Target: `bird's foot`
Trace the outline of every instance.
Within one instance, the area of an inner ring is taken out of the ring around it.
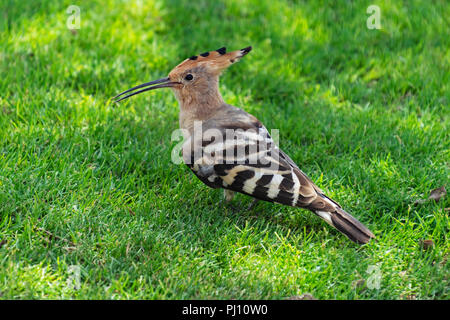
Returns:
[[[232,210],[230,211],[234,214],[238,213],[240,210],[240,208],[232,203],[233,198],[234,200],[235,192],[225,189],[224,192],[224,200],[223,200],[226,206],[227,207]]]
[[[236,192],[225,189],[224,192],[224,197],[226,202],[231,202],[233,199],[235,195],[235,193]]]
[[[231,201],[234,199],[235,193],[236,192],[225,189],[224,192],[224,200],[227,204],[227,206],[231,208],[233,213],[237,213],[241,211],[242,209],[243,208],[232,204]],[[248,206],[247,205],[246,211],[250,211],[253,210],[259,201],[258,199],[253,199],[252,203]]]
[[[248,212],[249,211],[253,210],[259,201],[258,199],[253,199],[252,203],[247,207]]]

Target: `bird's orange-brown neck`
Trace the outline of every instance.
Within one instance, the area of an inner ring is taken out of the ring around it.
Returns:
[[[188,87],[180,86],[174,87],[173,90],[180,106],[180,126],[181,128],[190,130],[193,126],[194,121],[201,121],[207,119],[220,107],[225,103],[219,91],[218,84],[218,77],[204,78],[193,86]]]

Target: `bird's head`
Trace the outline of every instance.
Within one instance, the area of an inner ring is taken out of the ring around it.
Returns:
[[[181,104],[186,103],[207,103],[208,99],[221,98],[217,89],[218,83],[218,79],[222,71],[238,61],[251,51],[252,47],[250,46],[240,50],[232,51],[227,53],[225,47],[216,50],[203,53],[197,56],[193,56],[183,61],[172,70],[167,77],[142,84],[125,91],[114,97],[117,102],[137,94],[154,89],[169,87],[173,89],[177,98]]]

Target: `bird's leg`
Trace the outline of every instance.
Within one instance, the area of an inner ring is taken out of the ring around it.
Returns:
[[[233,199],[235,195],[235,192],[230,190],[224,189],[224,193],[225,201],[227,202],[231,202]]]
[[[224,197],[226,202],[229,203],[232,201],[235,195],[235,192],[230,190],[224,189]],[[247,211],[249,211],[253,209],[256,205],[258,203],[259,199],[253,199],[252,203],[247,207]],[[238,210],[238,208],[232,205],[230,205],[231,207],[234,211]]]
[[[253,209],[254,209],[254,208],[259,201],[259,199],[253,199],[252,203],[247,207],[248,212],[249,211]]]
[[[230,190],[224,189],[224,199],[227,204],[227,208],[228,206],[234,214],[240,212],[240,208],[237,206],[231,203],[235,195],[235,192]]]

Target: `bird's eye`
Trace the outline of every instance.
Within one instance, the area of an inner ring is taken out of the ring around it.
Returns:
[[[184,79],[189,81],[193,79],[193,75],[192,74],[188,74],[184,77],[186,78]]]

